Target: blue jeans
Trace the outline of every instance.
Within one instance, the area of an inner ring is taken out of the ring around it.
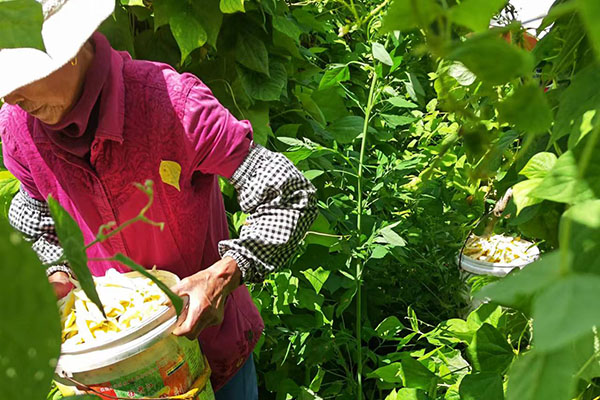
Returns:
[[[248,359],[242,367],[220,390],[215,393],[216,400],[258,400],[258,389],[256,372],[252,353]]]

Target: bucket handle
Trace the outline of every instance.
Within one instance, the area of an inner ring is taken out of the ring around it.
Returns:
[[[145,397],[137,398],[137,400],[193,400],[205,388],[211,374],[211,370],[205,355],[204,357],[204,365],[206,366],[200,375],[193,383],[190,390],[184,394],[172,396],[156,398],[152,397]],[[131,400],[130,396],[129,398],[114,396],[102,393],[70,377],[65,376],[64,378],[77,386],[85,389],[88,393],[98,395],[101,399],[118,400]]]

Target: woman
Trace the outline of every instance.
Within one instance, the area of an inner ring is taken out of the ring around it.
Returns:
[[[33,246],[45,265],[54,262],[63,254],[45,201],[51,194],[75,218],[89,244],[101,225],[113,220],[119,224],[135,216],[147,201],[145,197],[131,183],[154,180],[155,202],[146,217],[166,223],[163,230],[140,222],[87,251],[93,275],[102,276],[111,266],[126,272],[125,268],[103,259],[122,252],[142,265],[169,270],[184,278],[174,291],[182,296],[189,296],[189,307],[175,333],[199,339],[213,371],[211,379],[218,399],[251,399],[257,397],[256,375],[251,354],[264,326],[243,282],[259,282],[269,272],[288,260],[316,215],[314,188],[286,158],[253,144],[250,123],[237,120],[219,104],[207,87],[191,74],[179,74],[166,64],[132,60],[127,53],[114,51],[105,38],[94,30],[113,11],[114,0],[44,0],[44,40],[48,54],[30,49],[0,50],[0,93],[6,104],[0,111],[0,129],[5,166],[23,183],[12,204],[8,215],[12,225],[35,241]],[[250,215],[238,239],[228,240],[227,222],[217,176],[227,177],[237,190],[241,209]],[[48,268],[47,273],[59,296],[70,290],[67,265]]]

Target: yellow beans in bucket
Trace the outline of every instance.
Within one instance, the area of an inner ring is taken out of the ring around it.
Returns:
[[[88,393],[99,395],[103,400],[119,398],[163,398],[199,400],[215,400],[210,381],[210,368],[201,351],[198,341],[171,335],[178,319],[166,295],[151,280],[136,272],[122,274],[114,270],[109,270],[104,277],[94,278],[96,289],[104,307],[106,319],[95,304],[91,302],[80,288],[76,288],[67,296],[59,301],[62,329],[62,341],[61,354],[55,373],[55,380],[59,389],[64,396]],[[167,271],[151,270],[153,274],[171,288],[180,280],[177,276]]]

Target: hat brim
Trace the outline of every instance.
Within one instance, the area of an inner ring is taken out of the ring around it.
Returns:
[[[15,90],[48,76],[63,66],[71,59],[76,56],[83,45],[91,36],[105,19],[114,11],[115,0],[69,0],[43,23],[42,34],[46,52],[30,48],[4,49],[0,50],[0,98]]]

